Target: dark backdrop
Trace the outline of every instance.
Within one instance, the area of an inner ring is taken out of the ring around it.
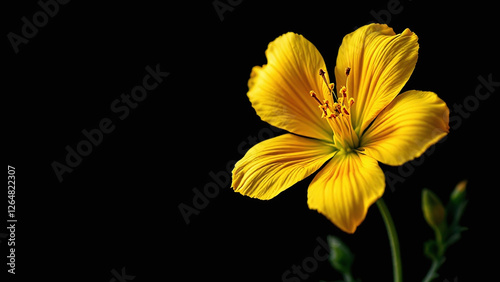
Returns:
[[[374,205],[354,235],[345,234],[321,215],[307,208],[307,188],[311,176],[269,201],[259,201],[234,193],[227,184],[226,172],[251,144],[284,133],[272,129],[256,115],[246,96],[248,78],[252,67],[266,63],[264,52],[269,42],[289,30],[302,34],[319,48],[330,70],[334,68],[338,48],[344,35],[369,22],[386,22],[398,33],[408,27],[419,35],[420,51],[416,68],[404,90],[414,89],[435,91],[449,105],[453,118],[452,129],[447,139],[434,147],[421,158],[400,168],[383,166],[384,170],[401,177],[387,187],[384,197],[393,216],[399,235],[406,281],[421,281],[431,263],[422,254],[422,243],[434,235],[425,223],[420,208],[421,189],[427,186],[445,200],[459,180],[468,179],[469,204],[462,223],[469,228],[462,240],[450,249],[437,281],[494,281],[497,277],[498,225],[496,141],[498,86],[485,86],[481,81],[499,81],[496,7],[480,2],[440,4],[411,0],[369,2],[351,1],[303,1],[299,3],[288,1],[171,1],[170,5],[153,2],[46,1],[41,0],[4,3],[4,81],[4,148],[7,164],[16,167],[16,280],[27,281],[27,277],[53,281],[121,281],[178,281],[282,281],[282,274],[309,259],[328,234],[336,235],[346,242],[355,254],[354,275],[364,281],[392,281],[392,270],[387,235],[379,212]],[[325,261],[318,261],[307,281],[342,279]],[[194,206],[193,200],[198,207],[187,223],[178,207]],[[7,240],[3,237],[1,245],[2,274],[6,273]],[[208,184],[212,198],[204,199],[197,194]],[[140,102],[126,101],[132,90],[140,95]],[[145,80],[150,89],[145,95],[139,91]],[[156,79],[145,76],[152,72],[161,72]],[[478,87],[483,95],[479,100],[475,94]],[[73,156],[78,147],[84,156]]]

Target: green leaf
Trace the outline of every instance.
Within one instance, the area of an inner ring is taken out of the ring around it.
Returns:
[[[460,239],[461,239],[461,233],[464,231],[468,230],[468,228],[461,226],[456,225],[455,227],[449,230],[449,234],[446,240],[445,244],[446,248],[455,243]]]
[[[424,254],[433,261],[438,259],[440,255],[439,253],[439,249],[440,249],[436,241],[434,240],[429,240],[424,243]]]

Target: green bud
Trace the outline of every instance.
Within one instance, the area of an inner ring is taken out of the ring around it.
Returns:
[[[329,259],[331,264],[333,268],[340,272],[344,274],[351,272],[351,266],[354,259],[353,255],[347,246],[341,240],[334,236],[329,235],[327,238],[328,243],[330,247],[330,255]]]
[[[466,196],[466,192],[467,180],[463,180],[457,184],[450,196],[450,200],[447,206],[448,222],[453,226],[458,226],[460,220],[467,204]]]
[[[450,197],[450,201],[456,204],[462,203],[465,198],[465,192],[467,184],[467,180],[462,180],[464,181],[459,182],[456,186]]]
[[[423,189],[422,194],[422,208],[424,215],[425,219],[430,226],[435,229],[441,231],[446,224],[445,220],[446,216],[446,212],[444,207],[439,198],[431,191],[427,189]]]

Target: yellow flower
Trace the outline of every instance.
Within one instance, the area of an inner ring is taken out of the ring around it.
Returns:
[[[262,120],[289,133],[264,141],[251,148],[233,169],[232,187],[235,191],[248,196],[265,200],[273,198],[281,192],[310,175],[327,163],[315,176],[308,189],[308,207],[323,214],[343,231],[353,233],[365,217],[369,206],[382,196],[385,188],[385,176],[377,162],[398,166],[421,155],[428,148],[448,133],[449,108],[434,92],[411,90],[398,95],[413,71],[418,57],[418,37],[408,29],[397,35],[388,25],[372,24],[364,26],[345,36],[339,49],[334,73],[336,80],[336,91],[321,55],[314,45],[301,35],[287,32],[270,43],[266,51],[267,65],[253,67],[248,84],[249,88],[248,95],[253,107]]]

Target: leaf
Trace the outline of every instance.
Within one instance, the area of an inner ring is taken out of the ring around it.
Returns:
[[[330,255],[329,260],[333,268],[342,273],[343,274],[351,274],[351,266],[353,262],[354,258],[353,254],[347,246],[338,238],[334,236],[330,235],[326,238],[330,247]]]
[[[454,228],[450,228],[448,237],[445,243],[446,248],[455,243],[460,239],[461,239],[461,233],[464,231],[468,230],[468,228],[462,226],[456,225],[452,227]]]
[[[438,259],[439,257],[439,247],[436,241],[434,240],[429,240],[424,243],[424,254],[433,261]]]

